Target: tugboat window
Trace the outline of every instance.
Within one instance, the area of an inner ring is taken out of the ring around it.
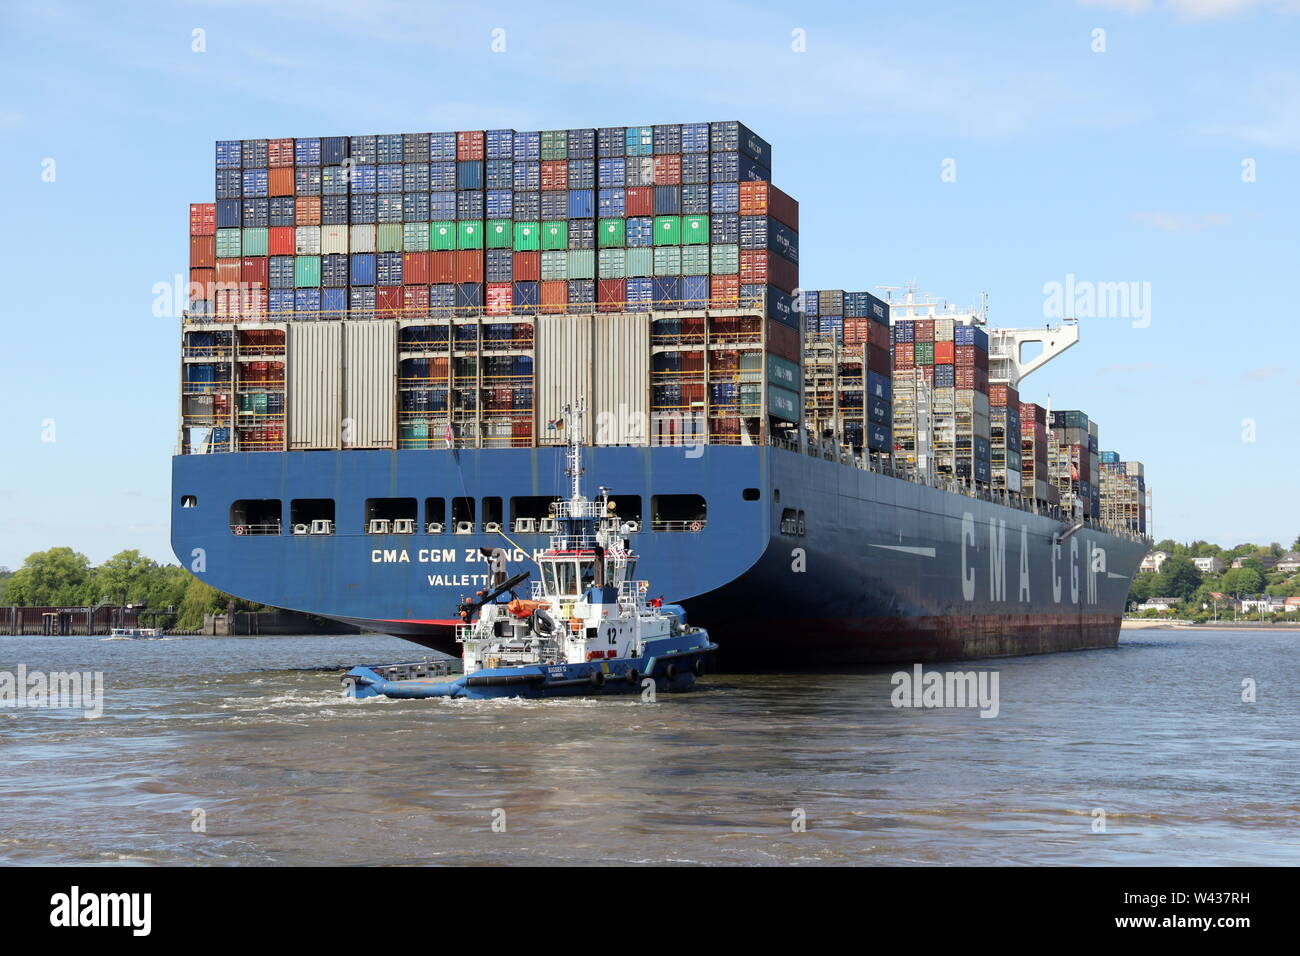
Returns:
[[[235,501],[230,508],[230,528],[236,535],[277,535],[281,533],[282,511],[282,501],[275,499],[248,499]]]

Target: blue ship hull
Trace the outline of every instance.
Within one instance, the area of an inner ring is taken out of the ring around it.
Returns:
[[[807,665],[954,659],[1114,646],[1130,584],[1147,545],[1088,526],[1056,543],[1066,525],[1052,518],[776,447],[707,446],[692,458],[683,447],[601,447],[585,450],[587,473],[617,496],[640,495],[644,529],[631,539],[640,557],[637,574],[667,601],[685,605],[692,622],[708,629],[724,666],[788,668],[793,660]],[[457,604],[488,581],[478,548],[508,546],[498,533],[367,535],[363,521],[366,498],[498,497],[557,495],[563,482],[562,448],[468,450],[325,451],[177,456],[173,461],[173,547],[180,561],[213,586],[241,598],[345,621],[453,654]],[[338,524],[333,535],[291,535],[287,520],[280,535],[235,535],[230,524],[231,503],[240,499],[281,499],[287,517],[292,499],[334,499]],[[651,531],[654,495],[697,494],[707,499],[707,520],[698,531]],[[525,554],[546,547],[547,535],[509,533],[512,571],[530,566]],[[194,496],[193,507],[181,507],[182,496]]]

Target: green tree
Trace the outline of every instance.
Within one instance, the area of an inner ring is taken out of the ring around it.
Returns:
[[[88,557],[67,547],[56,547],[29,555],[21,568],[10,578],[6,597],[11,603],[22,606],[78,606],[93,603],[93,577]]]
[[[190,576],[188,584],[179,605],[177,628],[192,630],[202,626],[204,615],[217,612],[227,608],[232,599],[228,596],[195,577]]]
[[[1185,599],[1191,596],[1201,584],[1201,574],[1189,558],[1182,556],[1170,558],[1164,562],[1153,586],[1156,596],[1171,597]]]
[[[1128,598],[1129,602],[1135,605],[1143,603],[1151,596],[1151,586],[1156,575],[1149,573],[1138,573],[1132,582]]]
[[[1265,577],[1256,567],[1244,566],[1242,568],[1225,571],[1220,580],[1220,589],[1226,594],[1259,594],[1265,586]]]
[[[161,570],[157,563],[141,554],[137,549],[123,551],[104,562],[94,571],[94,583],[99,601],[115,604],[133,603],[138,604],[147,603],[148,592],[156,582]]]

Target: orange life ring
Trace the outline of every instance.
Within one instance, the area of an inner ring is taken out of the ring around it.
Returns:
[[[234,533],[238,535],[243,535],[246,533],[246,529],[244,525],[235,526]]]
[[[693,521],[690,526],[690,531],[697,532],[701,530],[701,523],[698,521]]]

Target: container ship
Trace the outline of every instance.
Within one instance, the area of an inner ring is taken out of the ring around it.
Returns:
[[[1148,548],[1143,466],[1099,450],[1097,426],[1082,410],[1054,411],[1021,399],[1022,378],[1079,340],[1076,322],[1039,330],[990,329],[984,311],[958,311],[929,299],[799,286],[799,204],[772,183],[772,146],[739,121],[539,131],[496,130],[218,141],[215,201],[190,205],[188,306],[182,318],[179,448],[173,460],[172,546],[184,565],[214,587],[252,601],[328,617],[453,653],[457,605],[489,580],[485,551],[503,547],[513,570],[527,570],[555,528],[555,503],[565,489],[563,406],[585,400],[587,462],[610,490],[610,522],[633,538],[643,577],[710,631],[727,665],[764,668],[796,642],[802,660],[816,665],[952,659],[1114,646],[1132,577]],[[1023,346],[1037,342],[1042,354],[1022,362]]]

